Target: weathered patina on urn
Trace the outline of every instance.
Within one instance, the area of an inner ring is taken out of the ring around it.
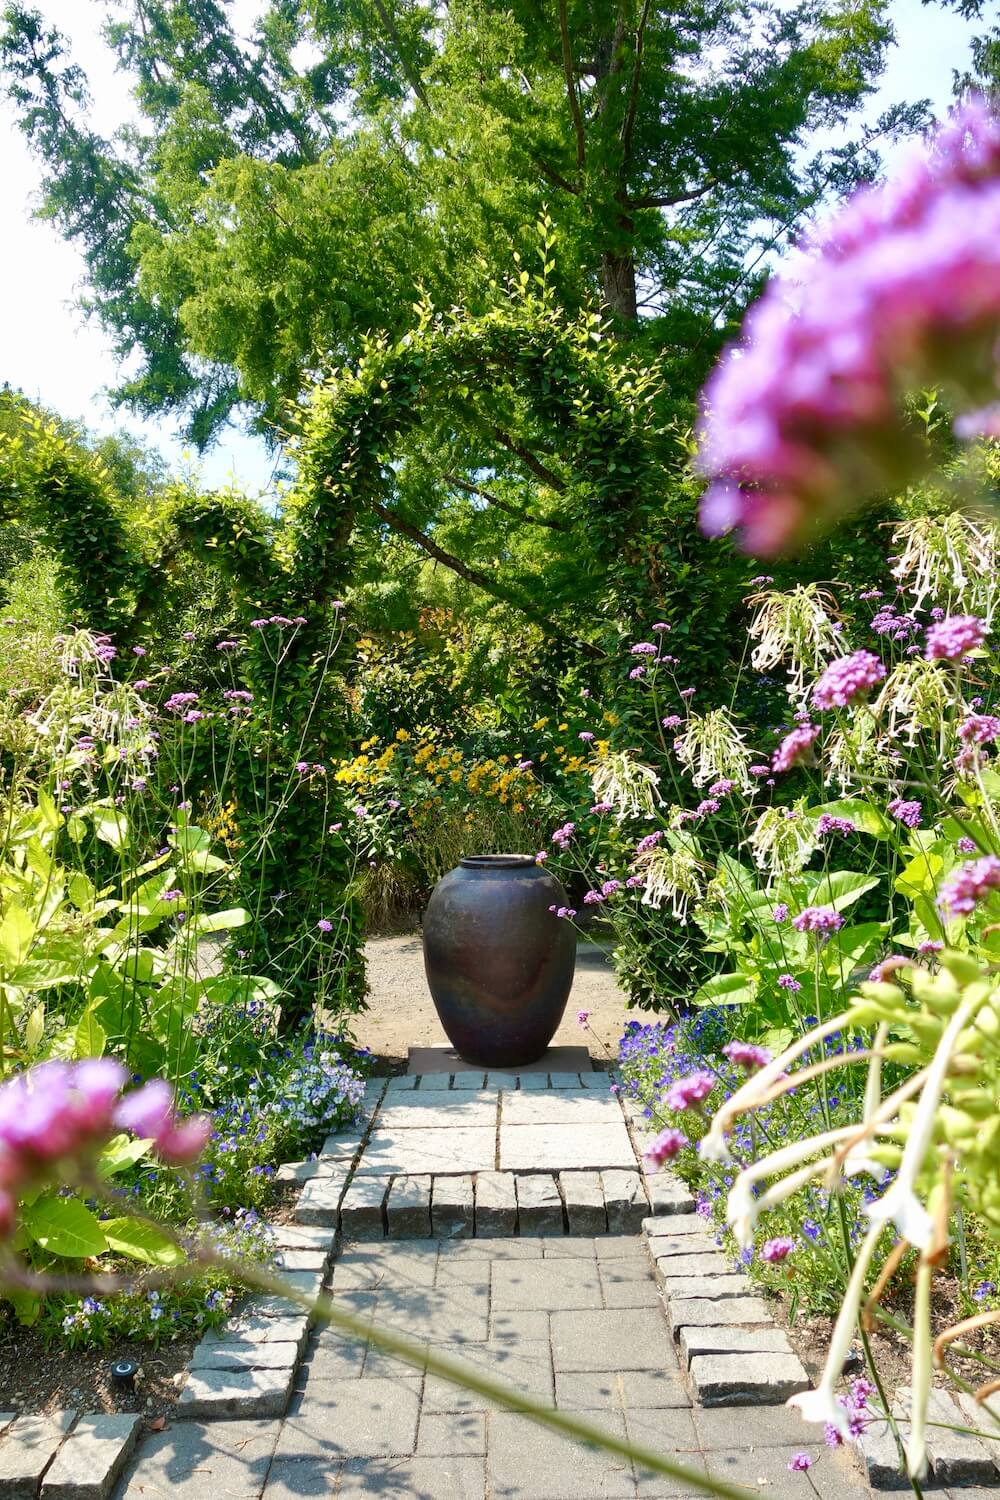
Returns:
[[[423,921],[424,961],[429,987],[445,1033],[464,1061],[488,1068],[512,1069],[534,1062],[543,1054],[560,1024],[572,984],[575,964],[575,935],[571,924],[549,909],[568,905],[562,884],[528,855],[471,855],[441,879],[432,894]]]

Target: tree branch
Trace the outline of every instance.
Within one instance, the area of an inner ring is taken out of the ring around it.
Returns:
[[[568,21],[567,0],[559,0],[559,14],[563,64],[567,93],[576,139],[576,157],[578,169],[582,169],[585,163],[586,147],[584,124],[577,90]]]
[[[712,177],[696,189],[686,190],[668,195],[650,195],[638,198],[626,198],[624,205],[627,209],[660,208],[698,200],[719,185],[718,179]]]
[[[547,163],[542,158],[532,155],[530,159],[543,175],[551,182],[562,190],[577,196],[581,190]]]
[[[557,520],[536,516],[490,492],[461,479],[455,474],[449,472],[443,477],[458,488],[471,495],[480,496],[493,506],[518,520],[562,532],[566,532],[570,529],[563,523]]]
[[[622,156],[621,161],[621,181],[623,186],[626,179],[631,150],[631,140],[636,117],[643,55],[644,33],[649,15],[651,0],[644,1],[636,31],[634,60],[627,104],[620,134]]]
[[[604,653],[591,643],[567,636],[550,620],[531,605],[496,581],[442,548],[422,531],[379,502],[370,500],[372,512],[391,529],[417,545],[421,550],[456,574],[493,597],[516,608],[541,629],[548,637],[561,640],[594,660],[603,659]]]
[[[419,74],[407,57],[397,26],[391,12],[383,0],[373,0],[373,4],[394,48],[407,80],[420,102],[425,108],[429,107],[426,92]]]
[[[487,430],[506,448],[515,455],[532,474],[558,493],[564,493],[567,487],[565,482],[538,460],[532,452],[520,445],[502,429],[490,423],[485,423]]]

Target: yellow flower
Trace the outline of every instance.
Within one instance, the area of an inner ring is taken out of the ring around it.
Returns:
[[[568,728],[568,724],[564,722],[558,725],[558,732],[565,732]]]
[[[539,730],[543,729],[549,724],[549,717],[544,717],[536,721],[532,726],[533,730]]]
[[[609,711],[605,711],[603,715],[603,721],[613,728],[621,722],[619,716]]]
[[[411,740],[411,736],[407,730],[403,729],[399,729],[396,733],[395,739],[403,744]]]

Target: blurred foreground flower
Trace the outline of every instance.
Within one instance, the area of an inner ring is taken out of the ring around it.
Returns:
[[[901,414],[900,398],[907,392],[938,386],[958,415],[954,428],[961,437],[1000,432],[997,343],[1000,326],[1000,121],[983,101],[971,100],[957,109],[924,148],[913,153],[890,182],[860,189],[812,235],[794,287],[776,277],[745,319],[743,344],[725,356],[706,386],[700,457],[701,471],[712,481],[702,501],[702,528],[712,536],[736,529],[744,550],[773,556],[877,493],[901,489],[926,469],[931,457],[923,437]]]

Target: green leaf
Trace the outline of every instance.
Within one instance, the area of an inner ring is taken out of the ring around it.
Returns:
[[[26,1023],[24,1037],[25,1045],[29,1053],[34,1053],[38,1047],[44,1035],[45,1011],[44,1004],[40,1003],[32,1010]]]
[[[191,930],[198,933],[214,932],[227,930],[245,925],[250,921],[250,914],[243,908],[233,908],[217,912],[200,914],[191,924]]]
[[[816,904],[833,907],[836,911],[843,911],[880,883],[880,875],[871,876],[849,871],[839,870],[807,878],[810,886],[810,900]]]
[[[102,1225],[109,1247],[113,1250],[130,1258],[150,1265],[171,1266],[182,1264],[187,1260],[184,1251],[154,1225],[127,1217],[105,1221]]]
[[[808,808],[807,812],[810,817],[817,818],[825,814],[836,817],[849,819],[861,831],[880,839],[888,838],[892,831],[892,825],[889,820],[881,811],[865,800],[861,799],[843,799],[822,804]]]
[[[126,848],[128,834],[128,824],[125,815],[118,809],[111,810],[95,806],[89,809],[95,836],[101,841],[107,844],[118,853]]]
[[[94,1214],[77,1198],[45,1197],[23,1212],[22,1221],[31,1236],[40,1246],[51,1254],[73,1259],[81,1259],[101,1254],[107,1250],[108,1243],[100,1223]]]
[[[120,1134],[112,1139],[103,1150],[97,1162],[97,1173],[103,1180],[111,1177],[148,1155],[152,1145],[151,1141],[135,1139],[126,1134]]]
[[[728,1004],[747,1004],[755,999],[756,987],[746,975],[735,973],[714,975],[702,985],[692,998],[691,1003],[696,1006],[706,1006],[722,1001]]]
[[[35,922],[31,915],[18,903],[12,903],[0,923],[0,960],[9,970],[14,970],[23,962],[30,950],[35,936]]]
[[[933,897],[937,889],[944,866],[943,854],[936,850],[930,849],[922,852],[913,858],[900,873],[895,882],[895,891],[912,899],[918,896]]]
[[[82,1015],[76,1027],[74,1040],[76,1056],[81,1058],[102,1056],[107,1043],[107,1035],[97,1019],[94,1007],[89,1007]]]
[[[14,1289],[6,1290],[5,1295],[12,1305],[18,1322],[23,1326],[29,1327],[36,1323],[41,1312],[42,1304],[41,1298],[35,1294],[24,1289]]]

